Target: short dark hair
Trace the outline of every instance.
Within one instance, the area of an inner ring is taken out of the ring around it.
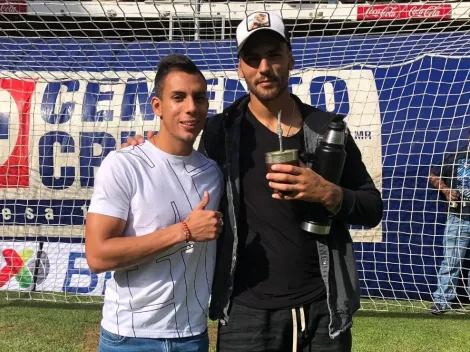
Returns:
[[[168,74],[174,71],[183,72],[190,74],[198,74],[203,78],[205,83],[208,84],[204,76],[195,63],[186,56],[181,54],[172,54],[163,58],[159,63],[157,72],[155,78],[155,93],[157,97],[162,98],[163,87],[163,83]]]

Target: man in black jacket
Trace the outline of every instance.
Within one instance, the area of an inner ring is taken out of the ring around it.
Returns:
[[[294,64],[290,43],[282,19],[274,13],[256,12],[247,16],[236,29],[239,59],[238,74],[247,84],[250,93],[236,101],[222,113],[208,120],[198,150],[218,162],[224,172],[226,187],[220,209],[224,216],[224,229],[218,241],[217,259],[210,306],[210,318],[219,320],[218,350],[222,352],[240,351],[351,351],[352,314],[360,307],[360,287],[352,243],[346,224],[355,224],[373,227],[381,221],[383,208],[381,197],[362,161],[361,154],[352,138],[348,136],[346,147],[347,156],[340,186],[329,183],[309,168],[277,165],[276,173],[266,173],[264,154],[279,149],[277,134],[277,114],[281,110],[282,131],[285,149],[297,149],[302,152],[307,138],[314,134],[323,134],[328,123],[336,116],[305,104],[288,92],[288,78]],[[312,235],[299,228],[299,208],[312,202],[321,204],[334,216],[330,234],[325,236]],[[273,194],[272,188],[281,191],[282,196]]]
[[[332,184],[308,168],[278,165],[275,173],[266,174],[264,153],[279,149],[277,134],[277,115],[280,109],[285,149],[303,150],[306,134],[323,133],[327,124],[335,116],[303,103],[288,91],[289,72],[295,66],[287,33],[281,18],[274,13],[262,12],[265,21],[255,24],[260,13],[251,13],[237,28],[237,39],[239,59],[238,75],[248,83],[249,95],[238,100],[222,113],[208,120],[198,149],[217,161],[224,169],[226,180],[226,194],[222,210],[226,224],[218,244],[217,261],[211,301],[210,318],[219,320],[218,348],[221,352],[234,351],[351,351],[351,316],[360,306],[360,291],[351,238],[347,229],[347,223],[374,227],[381,221],[383,208],[381,197],[366,169],[354,140],[349,135],[346,146],[347,157],[340,187]],[[330,236],[315,236],[300,229],[297,209],[307,202],[321,203],[334,216]],[[314,115],[315,127],[305,124],[306,116]],[[272,188],[282,191],[283,196],[273,194]]]

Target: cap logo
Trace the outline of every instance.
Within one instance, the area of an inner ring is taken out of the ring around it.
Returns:
[[[247,28],[248,32],[249,32],[258,28],[265,27],[271,27],[271,25],[269,13],[265,12],[257,12],[250,14],[247,19]]]

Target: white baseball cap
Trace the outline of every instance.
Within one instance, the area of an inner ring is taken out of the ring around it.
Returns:
[[[246,42],[250,36],[259,31],[264,30],[269,30],[273,31],[277,33],[288,42],[289,42],[288,36],[285,29],[285,26],[281,17],[275,13],[263,11],[258,11],[250,14],[239,24],[236,31],[237,47],[237,52],[240,53],[241,49]]]

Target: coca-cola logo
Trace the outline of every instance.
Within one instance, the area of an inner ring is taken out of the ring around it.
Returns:
[[[417,6],[410,9],[409,13],[411,17],[422,18],[426,18],[439,17],[441,14],[441,8],[438,6],[430,6],[426,8],[421,6],[421,7]]]
[[[387,5],[365,6],[359,6],[357,16],[358,20],[364,19],[369,20],[392,19],[421,18],[430,19],[430,18],[439,19],[451,18],[451,8],[450,4],[443,4],[439,5]]]
[[[15,14],[22,13],[26,13],[26,4],[21,2],[6,2],[0,1],[0,13],[5,14],[10,14],[14,13]]]
[[[3,13],[17,13],[18,11],[16,7],[14,5],[10,4],[3,4],[1,5],[0,6],[0,12]]]
[[[400,7],[396,6],[391,5],[393,6],[379,7],[370,7],[366,9],[365,15],[370,17],[379,18],[394,18],[398,17],[399,8]]]

